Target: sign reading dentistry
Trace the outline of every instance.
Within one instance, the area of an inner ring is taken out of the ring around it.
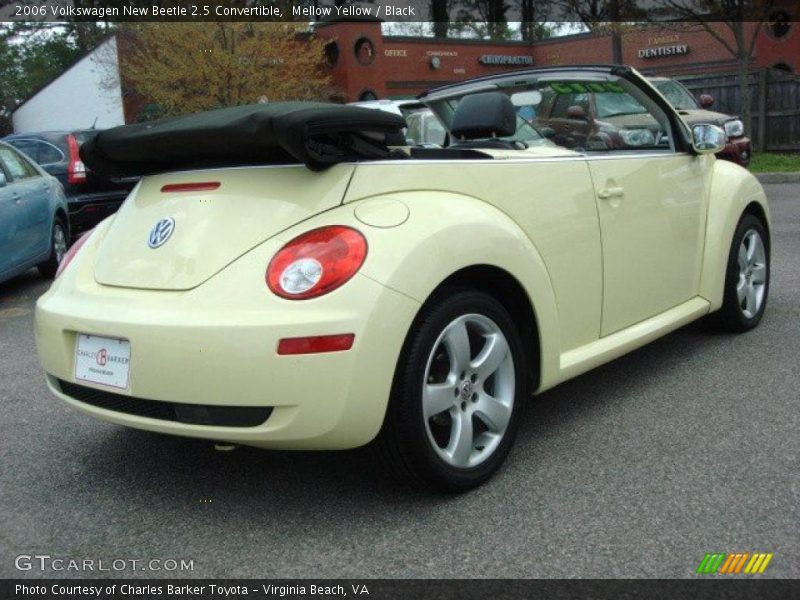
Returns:
[[[649,59],[669,56],[684,55],[689,54],[689,46],[686,44],[677,44],[673,45],[643,48],[638,50],[638,55],[640,59]]]

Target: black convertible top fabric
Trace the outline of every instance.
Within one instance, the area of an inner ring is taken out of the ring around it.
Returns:
[[[101,131],[81,145],[80,156],[87,167],[99,173],[111,176],[137,176],[174,170],[256,164],[305,163],[310,169],[319,170],[342,161],[388,157],[385,135],[398,133],[407,124],[402,116],[384,111],[351,106],[308,102],[287,102],[238,106],[146,123],[123,126]]]

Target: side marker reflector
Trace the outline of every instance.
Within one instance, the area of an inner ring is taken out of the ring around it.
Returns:
[[[280,355],[288,355],[307,354],[333,352],[349,350],[352,346],[354,341],[354,334],[339,334],[335,335],[316,336],[292,338],[284,338],[279,341],[277,352]]]

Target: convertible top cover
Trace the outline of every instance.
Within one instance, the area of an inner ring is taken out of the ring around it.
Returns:
[[[384,158],[390,156],[385,137],[398,134],[407,124],[402,116],[383,111],[351,106],[310,102],[284,102],[238,106],[100,131],[81,146],[80,155],[85,165],[96,172],[110,176],[139,176],[168,171],[244,165],[302,163],[312,170],[319,170],[343,161]]]

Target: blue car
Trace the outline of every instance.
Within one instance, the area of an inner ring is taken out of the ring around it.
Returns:
[[[0,283],[36,266],[44,277],[53,278],[63,257],[67,251],[69,235],[67,212],[67,203],[62,185],[29,158],[7,144],[0,142]]]

